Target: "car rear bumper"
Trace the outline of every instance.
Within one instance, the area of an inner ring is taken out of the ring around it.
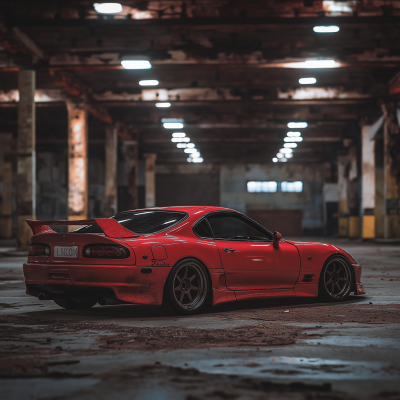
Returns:
[[[352,264],[354,272],[355,278],[355,286],[354,291],[355,295],[359,295],[366,294],[366,293],[361,282],[361,279],[362,269],[361,265],[356,264]]]
[[[107,290],[112,290],[116,299],[126,302],[153,305],[162,305],[163,290],[170,268],[166,267],[148,267],[146,268],[134,266],[80,265],[75,264],[73,265],[64,264],[51,265],[43,263],[24,263],[23,268],[28,295],[37,296],[37,290],[40,289],[48,293],[61,292],[69,293],[74,289],[80,288],[83,295],[86,287],[89,295],[98,292],[103,292]]]

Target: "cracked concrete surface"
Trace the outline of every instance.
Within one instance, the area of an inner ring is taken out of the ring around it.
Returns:
[[[86,399],[116,396],[120,399],[263,399],[268,398],[291,399],[400,399],[400,246],[342,240],[330,240],[352,254],[363,267],[363,282],[368,295],[360,297],[354,296],[342,304],[321,303],[318,299],[271,299],[216,306],[206,314],[189,317],[166,316],[159,308],[134,305],[98,306],[86,311],[68,311],[59,308],[50,301],[41,302],[24,294],[22,267],[23,258],[0,257],[0,385],[3,399]]]

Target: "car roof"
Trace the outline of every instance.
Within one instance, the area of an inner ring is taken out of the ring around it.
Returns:
[[[210,206],[170,206],[168,207],[162,207],[146,208],[133,210],[129,210],[121,212],[121,213],[137,211],[147,211],[151,210],[158,211],[177,211],[189,213],[189,214],[194,211],[205,210],[210,212],[215,211],[229,211],[238,212],[235,210],[222,207]]]

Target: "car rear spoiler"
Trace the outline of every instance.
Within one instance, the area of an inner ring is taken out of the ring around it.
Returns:
[[[26,221],[32,230],[34,235],[44,233],[55,233],[55,231],[51,229],[49,225],[98,225],[102,229],[104,233],[107,237],[116,238],[129,238],[141,236],[125,228],[119,223],[115,219],[107,218],[95,218],[97,219],[77,220],[51,220],[45,221],[33,220],[27,219]]]

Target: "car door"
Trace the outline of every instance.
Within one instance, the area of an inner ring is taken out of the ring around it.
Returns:
[[[273,248],[272,234],[250,219],[239,213],[227,212],[218,212],[207,217],[215,238],[225,273],[227,287],[232,290],[258,290],[262,289],[269,290],[293,288],[299,274],[300,262],[298,252],[295,246],[285,242],[281,242],[278,249]]]

